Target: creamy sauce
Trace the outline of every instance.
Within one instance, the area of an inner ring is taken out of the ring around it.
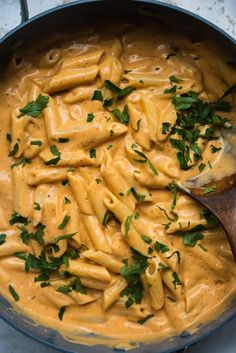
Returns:
[[[16,309],[44,326],[56,329],[69,339],[89,345],[101,343],[117,348],[130,347],[130,343],[160,341],[186,331],[193,333],[198,326],[216,318],[230,305],[236,294],[236,269],[226,237],[221,229],[209,227],[204,217],[200,215],[201,207],[185,195],[177,194],[176,207],[172,207],[173,195],[167,188],[170,183],[188,180],[199,174],[199,163],[207,164],[201,178],[201,183],[219,179],[234,173],[236,168],[235,155],[226,151],[223,139],[202,142],[202,160],[193,162],[189,170],[181,170],[168,133],[162,134],[163,121],[172,126],[176,123],[176,110],[172,102],[173,94],[163,94],[164,90],[172,87],[169,76],[183,80],[177,84],[177,95],[194,90],[203,101],[214,102],[236,81],[236,72],[209,43],[195,43],[168,33],[127,25],[121,26],[112,33],[89,31],[51,44],[51,50],[38,50],[37,56],[32,48],[16,55],[21,61],[13,59],[0,84],[0,233],[6,234],[6,240],[0,247],[0,293],[10,301]],[[13,254],[21,252],[39,257],[42,247],[34,238],[24,242],[20,236],[22,224],[8,225],[14,211],[32,222],[26,226],[29,233],[35,232],[40,223],[45,225],[43,238],[47,256],[61,257],[67,250],[80,249],[80,258],[69,260],[69,266],[63,264],[45,280],[49,285],[43,288],[33,279],[40,274],[36,269],[25,272],[25,261]],[[142,301],[127,308],[125,304],[127,297],[120,295],[127,285],[126,280],[118,274],[125,258],[132,262],[130,246],[149,257],[149,266],[141,276],[143,291]],[[105,87],[105,80],[109,80],[117,86],[137,88],[121,99],[113,100],[113,104],[106,109],[101,101],[91,99],[95,90],[101,90],[104,99],[115,96],[111,89]],[[49,98],[47,107],[35,118],[24,115],[19,118],[20,110],[30,101],[35,101],[40,93]],[[199,232],[205,236],[193,246],[184,245],[182,236],[176,236],[177,231],[188,231],[200,224],[207,228]],[[59,292],[58,288],[69,284],[78,276],[87,294],[70,289],[67,294]],[[111,111],[116,108],[122,113],[126,103],[129,111],[129,125],[120,123]],[[231,112],[219,112],[220,116],[235,120],[235,94],[225,99],[233,105]],[[167,252],[154,249],[151,255],[148,250],[156,241],[167,246]],[[104,214],[108,208],[116,216],[104,225]],[[20,298],[15,302],[9,291],[10,284]],[[70,278],[60,278],[57,270],[70,272]],[[32,162],[10,167],[26,157]],[[76,233],[70,237],[55,242],[55,237]],[[60,155],[57,162],[48,166],[45,162],[58,157],[58,150]],[[141,201],[130,190],[131,186],[140,195],[145,195]],[[66,307],[62,321],[57,315],[62,307]],[[13,157],[7,157],[17,143],[18,149]],[[149,315],[153,315],[143,324],[137,323]],[[212,144],[221,150],[212,154]],[[170,268],[155,268],[160,262]],[[12,142],[7,142],[6,135],[11,132]],[[142,239],[142,235],[148,236],[149,245]],[[56,145],[56,154],[48,148]],[[174,284],[175,274],[181,283]],[[66,217],[68,223],[58,227]],[[144,154],[146,158],[134,151],[135,149]],[[105,266],[104,254],[109,257]]]

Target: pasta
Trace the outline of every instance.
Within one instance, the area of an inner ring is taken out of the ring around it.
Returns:
[[[0,275],[1,281],[0,294],[10,300],[22,312],[43,325],[55,328],[71,339],[91,344],[104,343],[117,348],[130,348],[130,342],[142,342],[159,341],[186,331],[192,332],[200,325],[220,315],[236,295],[236,268],[224,233],[210,213],[187,196],[178,191],[178,184],[190,179],[192,183],[200,172],[199,185],[204,189],[206,184],[235,172],[235,158],[227,152],[221,133],[222,129],[228,128],[235,118],[236,100],[232,93],[221,99],[226,89],[236,83],[236,73],[218,54],[212,57],[213,49],[204,43],[194,43],[178,36],[157,30],[155,25],[139,28],[134,24],[127,23],[96,32],[89,29],[46,50],[41,50],[30,63],[28,50],[21,54],[28,66],[20,65],[14,78],[14,58],[0,84],[0,167]],[[214,192],[212,183],[206,192]],[[217,72],[212,63],[217,60]]]

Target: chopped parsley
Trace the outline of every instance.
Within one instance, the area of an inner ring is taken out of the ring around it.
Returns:
[[[143,274],[148,266],[148,257],[144,256],[137,251],[133,249],[132,248],[133,256],[132,254],[133,263],[129,265],[126,261],[125,265],[121,268],[120,272],[121,276],[125,278],[127,282],[127,286],[120,294],[121,297],[126,296],[127,298],[126,302],[125,303],[126,307],[128,308],[135,303],[140,303],[142,299],[142,294],[143,288],[141,280],[140,275]]]
[[[66,197],[64,197],[64,201],[66,205],[67,204],[71,203],[70,199]]]
[[[103,102],[103,98],[102,91],[100,90],[95,90],[92,97],[92,100],[95,100]]]
[[[219,147],[219,148],[213,145],[209,146],[211,147],[211,153],[215,153],[221,150],[223,148]]]
[[[102,225],[106,227],[107,227],[107,224],[109,220],[113,215],[110,211],[110,210],[107,209],[103,217],[102,221]]]
[[[204,195],[214,192],[216,189],[216,185],[212,185],[212,186],[205,187],[203,193]]]
[[[94,120],[95,116],[93,113],[88,113],[87,118],[87,122],[92,122]]]
[[[170,250],[167,245],[164,244],[159,242],[160,241],[156,241],[154,245],[155,249],[159,252],[164,253],[168,252]]]
[[[19,142],[15,143],[15,145],[14,145],[12,150],[10,151],[8,156],[12,156],[12,157],[16,155],[18,153],[19,149],[19,143],[17,143]]]
[[[164,90],[164,94],[172,94],[176,93],[177,87],[176,85],[172,86],[171,88],[167,89]]]
[[[147,321],[150,319],[154,316],[154,314],[151,314],[147,315],[147,316],[143,318],[138,320],[137,323],[141,324],[142,325]]]
[[[129,122],[129,116],[128,107],[127,103],[124,107],[123,112],[122,112],[117,108],[113,109],[112,112],[119,121],[121,123],[127,126],[128,126]]]
[[[105,87],[111,91],[115,94],[118,100],[122,99],[123,98],[127,95],[131,93],[131,92],[135,90],[135,88],[130,86],[123,89],[120,88],[110,81],[108,80],[106,80],[105,83]]]
[[[40,140],[34,140],[30,142],[30,145],[33,145],[40,146],[44,143]]]
[[[146,197],[146,195],[141,195],[143,194],[138,193],[134,187],[131,187],[130,190],[131,192],[134,196],[137,201],[144,201]]]
[[[193,160],[191,158],[190,151],[193,151],[193,157],[195,162],[200,160],[202,157],[202,151],[198,143],[199,138],[210,140],[214,140],[219,138],[215,133],[216,129],[221,128],[227,128],[228,118],[222,118],[214,113],[215,105],[212,103],[205,102],[197,97],[199,96],[194,91],[190,91],[182,95],[176,94],[173,97],[172,102],[177,111],[177,118],[175,126],[171,130],[171,135],[178,135],[178,138],[171,137],[170,141],[172,145],[177,151],[176,155],[179,161],[180,168],[184,170],[189,169],[192,165]],[[211,125],[207,127],[204,133],[200,133],[200,126]]]
[[[171,75],[169,78],[171,85],[174,81],[174,83],[179,83],[183,82],[183,80],[176,77],[177,76]]]
[[[26,106],[20,109],[21,114],[20,115],[19,117],[26,115],[30,116],[34,118],[37,118],[47,106],[49,101],[49,97],[40,94],[35,101],[33,101],[29,102]]]
[[[67,225],[70,220],[71,217],[67,215],[65,215],[62,221],[62,222],[58,227],[58,229],[63,230]]]
[[[137,133],[140,129],[140,126],[142,119],[139,119],[137,122],[137,128],[134,128],[134,129]]]
[[[125,221],[125,237],[127,236],[129,231],[131,222],[133,217],[133,215],[129,215],[129,217],[128,215]]]
[[[2,233],[1,235],[0,233],[0,246],[4,244],[6,239],[6,234]]]
[[[142,240],[147,244],[151,244],[152,243],[152,239],[149,237],[145,235],[141,235]]]
[[[61,157],[61,153],[58,150],[56,146],[57,145],[51,145],[50,148],[51,153],[55,156],[56,156],[56,157],[52,159],[45,162],[43,163],[48,166],[51,165],[56,165],[59,161]]]
[[[22,165],[23,168],[26,164],[31,164],[32,162],[32,160],[28,158],[24,158],[19,161],[11,165],[11,169],[12,169],[17,166]]]
[[[103,106],[105,109],[109,107],[113,104],[113,98],[106,98],[103,103]]]
[[[172,183],[169,183],[168,187],[170,190],[173,196],[173,199],[171,207],[172,211],[176,206],[177,196],[177,188],[175,183],[174,182],[170,182]]]
[[[177,286],[182,284],[176,272],[175,271],[172,275],[173,279],[172,284],[173,282],[174,288],[175,290]]]
[[[61,143],[68,143],[69,142],[69,138],[58,138],[58,142]]]
[[[163,122],[162,125],[162,134],[165,134],[163,135],[167,134],[168,130],[169,131],[171,124],[168,122]]]
[[[16,302],[19,301],[20,297],[19,296],[15,290],[10,284],[9,287],[9,291],[12,296]]]
[[[95,180],[97,184],[99,184],[103,181],[101,179],[97,178]]]
[[[96,158],[96,149],[91,149],[89,153],[90,155],[91,160],[92,158]]]
[[[11,133],[8,132],[6,135],[6,138],[9,143],[13,142],[12,141],[12,137]]]
[[[203,217],[204,217],[208,225],[208,226],[213,227],[215,227],[219,225],[219,223],[217,219],[209,210],[205,209],[203,209],[202,211],[201,209],[200,216]]]
[[[26,217],[21,216],[19,213],[15,212],[14,213],[13,212],[9,221],[10,225],[14,225],[14,224],[18,223],[22,224],[27,225],[29,222]]]
[[[139,155],[143,160],[142,161],[141,159],[142,163],[147,163],[150,168],[155,175],[158,175],[158,172],[154,165],[152,163],[143,152],[139,151],[140,150],[133,149],[135,153]]]
[[[202,163],[198,166],[199,172],[201,172],[205,169],[206,165],[207,164]]]
[[[196,245],[198,241],[203,239],[204,237],[204,235],[200,232],[205,229],[204,228],[204,227],[205,226],[199,225],[188,231],[186,232],[178,231],[177,234],[178,235],[183,237],[183,241],[184,245],[191,247],[193,247]]]
[[[67,234],[60,236],[56,237],[54,240],[54,244],[55,244],[57,245],[61,240],[73,238],[72,237],[76,234],[78,233],[76,232],[68,234]]]
[[[63,319],[64,314],[67,306],[62,306],[64,307],[61,307],[58,313],[58,317],[61,322]]]

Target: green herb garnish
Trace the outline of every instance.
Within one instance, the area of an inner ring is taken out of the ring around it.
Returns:
[[[71,217],[67,215],[65,215],[62,221],[62,222],[58,227],[58,229],[63,230],[67,225],[70,220]]]
[[[93,113],[88,113],[87,118],[87,122],[92,122],[94,120],[95,116]]]
[[[19,296],[15,290],[10,284],[9,287],[9,291],[12,296],[16,302],[19,301],[20,297]]]
[[[49,101],[49,97],[40,94],[35,101],[33,101],[29,102],[26,106],[20,109],[21,114],[20,115],[19,117],[26,115],[30,116],[34,118],[38,117],[47,106]]]
[[[102,91],[100,90],[95,90],[92,97],[92,100],[95,100],[103,102],[103,98]]]
[[[6,234],[2,233],[1,235],[0,233],[0,246],[4,244],[6,239]]]
[[[51,165],[56,165],[60,159],[61,157],[61,153],[60,153],[55,145],[51,145],[50,148],[51,153],[55,156],[57,157],[55,158],[54,158],[45,162],[43,163],[48,166]]]

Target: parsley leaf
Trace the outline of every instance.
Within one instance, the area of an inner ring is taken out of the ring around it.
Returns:
[[[55,156],[57,157],[55,158],[54,158],[45,162],[43,163],[48,166],[51,165],[56,165],[60,159],[61,158],[61,154],[58,150],[56,146],[57,145],[51,145],[50,148],[51,153]]]
[[[138,320],[137,323],[141,324],[141,325],[145,323],[147,320],[151,319],[154,315],[155,314],[151,314],[147,315],[147,316],[143,318]]]
[[[31,164],[32,162],[32,160],[28,158],[23,158],[25,159],[22,159],[19,161],[11,165],[11,169],[12,169],[17,166],[20,165],[22,165],[23,168],[26,164]]]
[[[134,196],[137,201],[144,201],[146,197],[146,195],[141,195],[143,194],[138,193],[134,187],[131,187],[130,190],[131,192]]]
[[[211,147],[211,153],[215,153],[221,150],[223,148],[219,147],[219,148],[213,145],[209,146]]]
[[[129,122],[129,117],[128,106],[127,103],[124,107],[123,112],[122,112],[117,108],[113,109],[112,112],[115,116],[120,122],[121,123],[127,126],[128,126]]]
[[[201,172],[205,169],[206,165],[207,164],[202,163],[198,166],[199,172]]]
[[[182,284],[176,272],[175,272],[172,274],[173,280],[172,282],[174,286],[174,289],[176,289],[177,285],[181,285]]]
[[[103,102],[103,98],[102,91],[100,90],[95,90],[92,97],[92,100],[95,100]]]
[[[26,225],[30,222],[27,220],[28,219],[22,216],[18,213],[14,212],[14,214],[13,212],[9,221],[10,225],[15,225],[13,224],[20,223]]]
[[[26,106],[20,109],[21,114],[19,117],[26,115],[30,116],[34,118],[38,117],[47,106],[49,101],[49,97],[40,94],[35,101],[33,101],[29,102]]]
[[[59,242],[60,241],[65,239],[69,239],[73,237],[74,235],[78,233],[79,232],[73,232],[75,233],[66,234],[61,236],[57,236],[54,240],[54,244],[58,244]]]
[[[58,317],[60,320],[61,322],[63,319],[63,317],[67,306],[64,306],[60,308],[58,315]]]
[[[30,142],[30,146],[31,145],[41,146],[43,144],[41,140],[34,140]]]
[[[139,155],[139,156],[143,158],[144,163],[146,162],[149,166],[152,171],[155,175],[158,175],[158,172],[156,168],[155,167],[147,157],[144,153],[138,150],[133,149],[135,153]]]
[[[12,150],[10,151],[8,156],[15,156],[19,150],[19,143],[18,142],[14,144],[16,145],[14,145]]]
[[[9,291],[12,296],[16,302],[19,301],[20,297],[19,296],[15,290],[10,284],[9,287]]]
[[[176,77],[177,76],[171,75],[169,78],[171,85],[174,81],[174,83],[179,83],[183,82],[183,80]]]
[[[0,246],[4,244],[6,239],[6,234],[2,233],[1,235],[0,233]]]
[[[214,192],[216,189],[216,185],[211,185],[213,186],[205,187],[203,193],[204,195]]]
[[[129,217],[128,215],[125,221],[125,237],[127,236],[129,231],[131,222],[133,217],[133,215],[129,215]]]
[[[90,158],[93,159],[91,158],[96,158],[96,148],[95,150],[94,148],[90,150],[89,155],[90,153]]]
[[[164,244],[157,241],[156,241],[154,245],[155,249],[159,252],[164,253],[169,251],[170,250],[167,245]]]
[[[177,188],[175,183],[174,182],[170,182],[172,183],[169,183],[168,187],[170,190],[173,196],[173,200],[172,202],[171,209],[174,209],[176,205],[177,197]]]
[[[61,143],[68,143],[69,142],[69,138],[58,138],[58,142]]]
[[[169,131],[171,124],[168,122],[163,122],[162,125],[162,134],[165,134],[163,135],[167,134],[168,130]]]
[[[142,240],[147,244],[148,244],[152,243],[152,239],[149,237],[145,235],[141,235]]]
[[[65,215],[62,221],[62,222],[58,227],[58,229],[63,230],[67,225],[70,220],[71,217],[67,215]]]
[[[87,122],[92,122],[94,120],[95,116],[93,113],[88,113],[87,118]]]

